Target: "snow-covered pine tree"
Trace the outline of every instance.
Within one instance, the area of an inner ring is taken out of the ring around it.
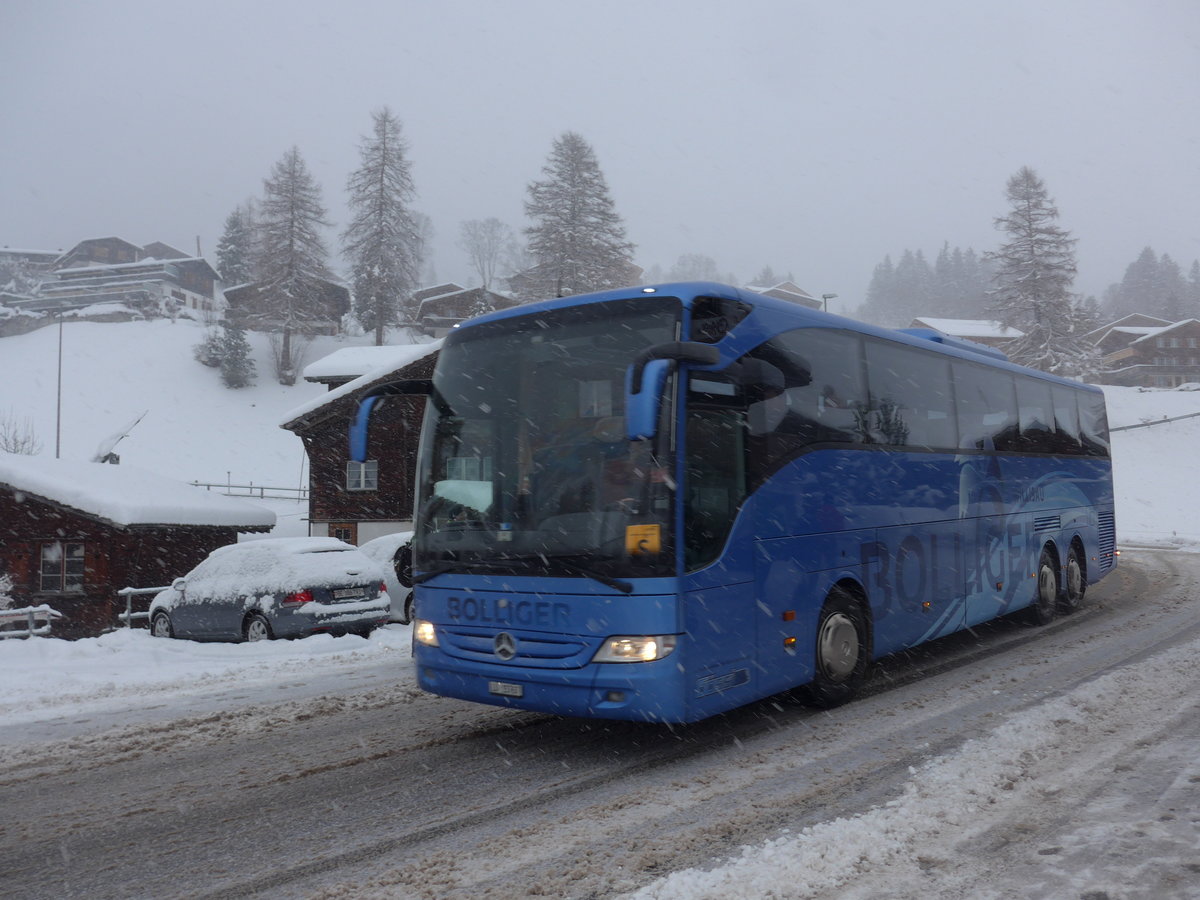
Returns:
[[[420,272],[422,242],[418,224],[409,208],[415,194],[406,144],[401,135],[401,121],[387,108],[373,112],[373,133],[360,143],[360,166],[348,177],[347,188],[351,220],[342,236],[344,254],[350,263],[356,316],[365,329],[375,331],[375,345],[382,345],[385,327],[412,320],[414,311],[404,306],[417,286]]]
[[[884,324],[890,321],[889,308],[889,301],[894,292],[895,284],[895,267],[889,254],[885,256],[884,260],[875,266],[863,303],[856,312],[857,317],[864,321],[879,324]]]
[[[1189,318],[1200,318],[1200,260],[1194,260],[1189,270],[1188,281],[1187,285],[1188,289],[1188,298]]]
[[[14,582],[11,575],[5,572],[0,574],[0,610],[11,609],[15,603],[15,599],[12,595],[12,591],[14,587]]]
[[[722,280],[718,265],[714,259],[704,254],[685,254],[679,256],[665,278],[669,281],[709,281],[718,282]]]
[[[214,368],[220,367],[224,350],[223,337],[215,328],[208,328],[204,340],[193,347],[193,355],[196,360],[206,366]]]
[[[524,231],[529,239],[529,251],[536,261],[536,266],[524,281],[520,293],[523,299],[563,296],[628,285],[636,281],[636,269],[631,262],[634,245],[627,241],[624,225],[615,208],[592,147],[578,133],[566,132],[554,142],[543,172],[545,179],[528,184],[525,212],[535,223]]]
[[[261,239],[261,272],[258,284],[263,300],[263,315],[274,323],[280,334],[276,376],[281,384],[290,385],[295,383],[299,360],[292,339],[295,334],[308,334],[316,321],[326,317],[326,311],[322,308],[325,281],[330,278],[326,247],[319,230],[329,225],[320,197],[320,190],[310,174],[297,148],[293,147],[275,164],[271,176],[264,181],[264,196],[260,211],[259,224]]]
[[[1063,376],[1090,376],[1100,370],[1100,359],[1094,346],[1084,338],[1088,324],[1078,297],[1070,292],[1076,271],[1074,251],[1075,239],[1055,222],[1060,215],[1039,176],[1030,167],[1023,167],[1007,181],[1006,195],[1010,205],[1009,213],[995,219],[995,226],[1008,237],[998,250],[985,254],[995,265],[991,298],[993,311],[1002,324],[1021,330],[1025,335],[1004,348],[1014,362]]]
[[[227,287],[244,284],[252,280],[252,236],[248,220],[242,209],[238,206],[227,216],[223,233],[218,243],[216,252],[219,272],[222,280]]]
[[[512,246],[516,241],[512,228],[493,216],[483,220],[469,220],[461,223],[459,245],[467,254],[470,262],[480,280],[481,287],[486,290],[490,289],[504,260],[512,256]]]
[[[253,385],[255,378],[255,364],[251,356],[251,349],[242,327],[235,318],[223,321],[224,333],[221,340],[220,367],[222,380],[226,387],[236,389]]]

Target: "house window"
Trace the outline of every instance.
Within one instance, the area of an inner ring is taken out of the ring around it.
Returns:
[[[369,460],[361,463],[350,460],[347,464],[346,486],[348,491],[372,491],[378,489],[378,460]]]
[[[1187,348],[1192,349],[1197,349],[1197,339],[1194,337],[1190,337],[1186,339],[1187,341]]]
[[[330,523],[328,527],[329,536],[353,545],[357,545],[357,530],[356,523],[346,523]]]
[[[1180,348],[1181,344],[1180,338],[1176,337],[1172,337],[1170,340],[1170,348]]]
[[[41,550],[40,579],[40,592],[79,592],[83,590],[84,564],[84,545],[80,543],[59,542],[42,543]]]

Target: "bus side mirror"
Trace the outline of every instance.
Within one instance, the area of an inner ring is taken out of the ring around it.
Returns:
[[[625,395],[627,437],[631,440],[640,440],[655,437],[661,400],[667,377],[678,363],[687,362],[703,365],[716,365],[720,360],[720,352],[715,346],[696,342],[668,342],[644,349],[637,354],[627,371]]]
[[[634,392],[632,387],[634,367],[628,369],[626,379],[626,432],[629,440],[639,440],[652,438],[656,433],[662,395],[672,364],[669,360],[661,359],[651,361],[645,364],[642,371],[640,390]]]
[[[360,399],[356,416],[350,427],[349,436],[349,456],[351,461],[363,463],[367,460],[370,418],[376,405],[381,398],[390,395],[429,396],[432,391],[432,383],[427,378],[387,383],[374,388]]]

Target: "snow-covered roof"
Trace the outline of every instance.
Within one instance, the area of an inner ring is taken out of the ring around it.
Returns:
[[[206,260],[200,257],[184,257],[159,259],[152,257],[147,257],[137,261],[131,262],[104,264],[100,263],[90,263],[86,265],[58,269],[57,273],[74,275],[87,272],[108,272],[113,271],[160,268],[166,265],[175,265],[181,263],[197,262],[212,266]]]
[[[410,355],[400,356],[390,362],[291,410],[280,422],[280,427],[286,428],[289,424],[378,380],[404,368],[440,350],[443,341],[439,339],[428,343],[409,345]]]
[[[1157,333],[1170,326],[1117,326],[1109,329],[1110,333],[1115,332],[1126,334],[1146,336]]]
[[[276,519],[274,512],[252,503],[213,493],[151,473],[123,466],[51,458],[46,456],[25,456],[0,452],[0,485],[8,485],[19,493],[25,492],[122,526],[137,525],[192,525],[234,527],[240,529],[268,529],[274,527]]]
[[[1200,324],[1200,320],[1194,319],[1186,319],[1162,327],[1151,329],[1145,334],[1131,343],[1135,344],[1147,340],[1152,337],[1156,337],[1170,332],[1187,325]]]
[[[304,367],[303,378],[313,381],[356,378],[383,367],[401,367],[425,355],[426,344],[406,344],[400,345],[347,347],[339,349]]]
[[[1023,332],[994,321],[983,320],[930,317],[917,317],[913,322],[919,326],[929,327],[948,335],[967,338],[984,338],[1015,339],[1023,336]]]
[[[1085,337],[1090,338],[1094,335],[1099,335],[1118,328],[1143,326],[1152,327],[1158,327],[1173,324],[1168,320],[1142,313],[1132,313],[1112,322],[1106,324],[1089,332]],[[1122,325],[1129,321],[1129,325]]]
[[[34,256],[57,257],[62,253],[59,251],[13,248],[5,246],[0,248],[0,255]]]

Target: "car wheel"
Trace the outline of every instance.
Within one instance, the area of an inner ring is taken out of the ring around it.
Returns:
[[[1070,613],[1078,609],[1082,602],[1087,586],[1085,563],[1082,552],[1077,544],[1072,544],[1069,551],[1066,565],[1064,590],[1058,602],[1059,612]]]
[[[170,638],[174,637],[173,627],[168,614],[163,611],[156,611],[151,620],[150,631],[152,636],[158,638]]]
[[[843,704],[854,696],[865,682],[870,660],[870,642],[869,629],[862,605],[846,590],[835,586],[826,599],[819,618],[815,643],[814,666],[814,678],[807,688],[808,697],[815,706],[829,708]]]
[[[273,637],[270,625],[266,618],[258,613],[254,613],[246,622],[244,629],[245,640],[249,642],[253,642],[265,640],[269,640]]]
[[[1042,552],[1038,565],[1036,595],[1034,601],[1028,609],[1028,618],[1034,625],[1047,625],[1053,620],[1057,611],[1059,596],[1057,567],[1053,552],[1047,546]]]

